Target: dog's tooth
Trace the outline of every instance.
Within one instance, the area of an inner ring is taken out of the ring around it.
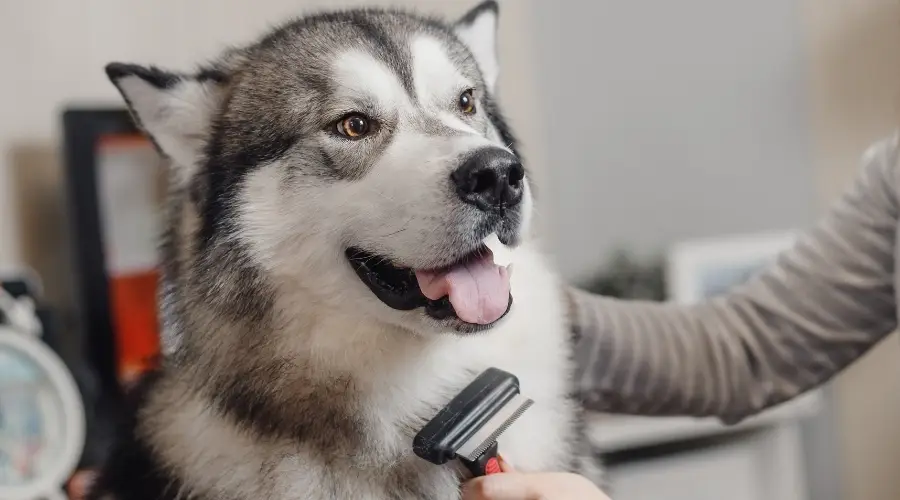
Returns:
[[[495,265],[509,267],[512,262],[512,253],[511,249],[500,241],[496,233],[491,233],[483,242],[491,251],[493,255],[493,261]]]

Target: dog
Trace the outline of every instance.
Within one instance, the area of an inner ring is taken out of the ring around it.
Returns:
[[[281,25],[250,45],[226,51],[219,59],[190,73],[114,62],[105,68],[138,124],[170,164],[160,292],[162,326],[170,349],[158,371],[149,375],[130,395],[134,402],[119,441],[90,496],[102,500],[156,499],[409,499],[454,500],[468,474],[458,462],[436,466],[412,454],[412,438],[445,404],[482,371],[493,366],[515,374],[534,405],[498,439],[501,455],[521,471],[593,471],[572,389],[571,343],[561,284],[541,254],[531,228],[535,190],[495,98],[499,69],[496,43],[498,4],[487,0],[453,23],[392,9],[354,9],[308,15]],[[494,262],[503,251],[512,263],[507,267]]]

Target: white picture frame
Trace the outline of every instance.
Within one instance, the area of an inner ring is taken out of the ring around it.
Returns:
[[[666,287],[669,300],[682,303],[694,303],[719,294],[741,283],[773,262],[780,253],[791,248],[797,240],[798,235],[795,230],[778,231],[743,234],[683,241],[672,246],[666,257]]]

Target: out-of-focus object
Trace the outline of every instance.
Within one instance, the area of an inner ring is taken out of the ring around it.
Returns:
[[[123,411],[123,394],[140,375],[157,366],[160,353],[160,330],[157,301],[158,267],[157,251],[166,170],[151,141],[142,135],[125,108],[69,108],[63,112],[64,156],[71,241],[75,275],[75,304],[79,321],[77,330],[84,353],[85,403],[87,414],[87,440],[81,465],[86,474],[105,460],[113,443],[115,424]],[[70,495],[77,496],[83,482],[79,479],[70,484]]]
[[[128,386],[141,374],[156,366],[160,345],[156,295],[158,279],[158,242],[160,237],[162,201],[165,190],[165,168],[151,141],[139,132],[125,109],[68,109],[63,116],[65,139],[65,160],[75,259],[77,296],[84,342],[104,390],[116,392],[124,385]]]
[[[63,361],[41,339],[42,325],[35,311],[33,298],[27,289],[28,279],[9,280],[10,286],[0,288],[0,498],[10,500],[64,499],[63,487],[78,464],[84,446],[85,430],[84,409],[75,380]],[[23,283],[26,289],[18,290]]]
[[[97,476],[97,471],[93,470],[80,470],[72,476],[67,485],[69,500],[83,500],[86,498],[90,488]]]
[[[674,246],[669,254],[666,268],[668,295],[671,300],[686,303],[692,303],[721,294],[745,281],[773,261],[781,252],[790,248],[796,240],[797,234],[791,230],[765,233],[730,236],[682,242]]]
[[[618,250],[608,261],[601,271],[585,282],[581,287],[589,292],[605,296],[626,299],[662,301],[666,299],[666,279],[663,258],[652,258],[642,259],[625,250]]]

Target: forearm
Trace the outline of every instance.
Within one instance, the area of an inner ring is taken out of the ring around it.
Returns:
[[[897,222],[894,180],[895,149],[881,148],[879,157],[870,158],[857,184],[813,231],[803,236],[796,246],[779,257],[776,264],[730,294],[693,306],[617,300],[571,291],[573,322],[580,337],[576,351],[580,370],[576,383],[589,408],[610,412],[663,415],[716,415],[731,422],[793,397],[827,380],[896,328],[896,302],[894,292],[894,252]]]

